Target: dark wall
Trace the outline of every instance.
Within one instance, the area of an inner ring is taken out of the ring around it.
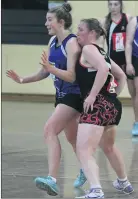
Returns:
[[[1,3],[2,9],[30,9],[34,10],[32,9],[39,10],[47,10],[48,8],[48,0],[2,0]]]
[[[44,0],[35,0],[36,4],[32,4],[31,1],[33,0],[12,0],[12,4],[10,4],[11,0],[3,0],[2,3],[2,43],[5,44],[32,44],[47,45],[50,37],[49,37],[47,33],[47,29],[45,27],[45,21],[46,13],[48,9],[48,2],[46,5],[46,0],[44,5]],[[29,2],[28,4],[26,3]]]

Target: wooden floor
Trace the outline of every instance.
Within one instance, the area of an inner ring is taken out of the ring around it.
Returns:
[[[4,101],[2,104],[2,198],[52,198],[43,191],[37,189],[33,181],[36,176],[47,176],[48,170],[47,149],[44,142],[43,135],[43,128],[44,124],[54,109],[53,104],[40,103],[16,102]],[[132,195],[128,196],[118,193],[112,186],[112,182],[116,177],[107,160],[102,151],[99,148],[95,156],[100,167],[100,177],[104,192],[105,192],[105,198],[123,199],[128,198],[138,199],[138,137],[132,138],[130,131],[134,120],[132,108],[130,107],[123,107],[123,114],[121,122],[118,128],[116,143],[123,155],[125,161],[129,179],[132,183],[136,191]],[[60,196],[54,198],[61,198],[68,199],[73,198],[84,190],[73,190],[73,184],[74,180],[79,170],[78,162],[72,150],[71,146],[67,143],[63,133],[60,135],[60,139],[62,146],[62,154],[61,167],[59,173],[58,180],[61,190]],[[88,184],[85,184],[84,189],[88,189]]]

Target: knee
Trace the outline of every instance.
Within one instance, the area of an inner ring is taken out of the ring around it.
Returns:
[[[76,143],[76,153],[79,160],[84,159],[85,160],[86,158],[86,161],[91,157],[96,150],[96,148],[88,145],[87,143],[82,143],[84,144],[80,143]]]
[[[84,155],[85,151],[86,151],[84,146],[82,145],[84,144],[82,144],[77,141],[76,144],[76,152],[77,156],[79,159]]]
[[[107,143],[103,145],[102,148],[103,152],[107,155],[112,153],[114,149],[114,144],[107,144]]]
[[[107,155],[113,152],[114,148],[115,138],[116,131],[115,128],[110,128],[112,129],[107,129],[104,133],[104,135],[101,140],[100,145],[100,146],[105,154]]]

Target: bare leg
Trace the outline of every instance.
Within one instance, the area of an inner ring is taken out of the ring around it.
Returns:
[[[99,188],[101,187],[99,179],[99,169],[94,158],[92,156],[97,148],[101,138],[104,128],[104,127],[92,125],[90,124],[79,124],[78,128],[77,143],[77,156],[79,160],[80,161],[85,174],[89,182],[91,187],[95,188]]]
[[[67,125],[64,130],[65,132],[66,137],[69,143],[71,144],[74,151],[76,154],[76,143],[77,137],[78,123],[79,115],[81,114],[77,113]]]
[[[109,126],[107,127],[106,127],[100,142],[100,145],[108,159],[112,167],[116,173],[118,177],[113,183],[114,188],[127,194],[129,194],[133,192],[134,191],[132,186],[128,180],[127,177],[124,163],[123,158],[120,152],[117,148],[114,143],[115,141],[116,130],[115,126]]]
[[[117,148],[114,143],[115,143],[116,129],[116,127],[114,126],[108,126],[110,127],[106,127],[103,134],[100,142],[100,146],[104,152],[108,159],[112,167],[116,173],[118,177],[118,178],[122,179],[126,178],[126,172],[124,163],[123,158],[120,152]]]
[[[136,122],[138,122],[138,77],[135,77],[134,81],[135,91],[134,105],[135,121]]]
[[[47,122],[44,129],[46,141],[48,148],[48,153],[49,171],[49,175],[55,178],[57,177],[59,167],[60,163],[61,152],[61,148],[59,140],[58,135],[67,125],[70,120],[77,115],[77,111],[72,108],[67,106],[63,104],[59,104],[56,108],[54,112],[50,118]]]
[[[56,180],[59,168],[60,163],[61,151],[61,146],[59,141],[58,134],[67,127],[69,122],[74,118],[74,121],[77,116],[78,112],[74,109],[70,107],[63,104],[58,104],[54,112],[47,122],[44,128],[45,138],[48,148],[48,159],[49,169],[49,173],[48,177],[44,178],[38,177],[35,179],[36,186],[41,189],[45,190],[50,195],[54,196],[58,195],[59,191],[59,188],[56,182]],[[75,136],[69,139],[72,139],[72,144],[75,151],[76,132],[78,131],[75,129],[74,128]]]
[[[131,96],[132,104],[134,111],[135,113],[135,98],[136,92],[134,84],[134,80],[127,79],[128,89],[130,96]]]
[[[134,112],[135,121],[133,127],[132,131],[132,135],[138,135],[138,77],[135,77],[134,80],[128,80],[128,87],[130,95],[131,95],[133,108]]]

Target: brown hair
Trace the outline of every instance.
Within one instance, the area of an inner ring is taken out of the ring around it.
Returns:
[[[83,19],[80,21],[86,23],[89,31],[90,31],[94,30],[97,34],[97,39],[101,36],[105,35],[105,32],[100,23],[96,18],[92,18],[88,19]]]
[[[48,12],[49,13],[55,13],[57,19],[59,22],[62,18],[65,22],[64,28],[66,29],[69,29],[71,27],[72,23],[72,17],[70,13],[72,9],[71,5],[69,3],[65,3],[61,6],[55,7],[50,9]]]
[[[110,11],[106,17],[105,22],[105,30],[107,31],[110,25],[111,19],[111,14]],[[121,8],[122,9],[120,10],[122,14],[123,10],[123,1],[122,0],[118,0],[119,4],[120,3]],[[108,0],[108,4],[110,1],[111,0]]]

